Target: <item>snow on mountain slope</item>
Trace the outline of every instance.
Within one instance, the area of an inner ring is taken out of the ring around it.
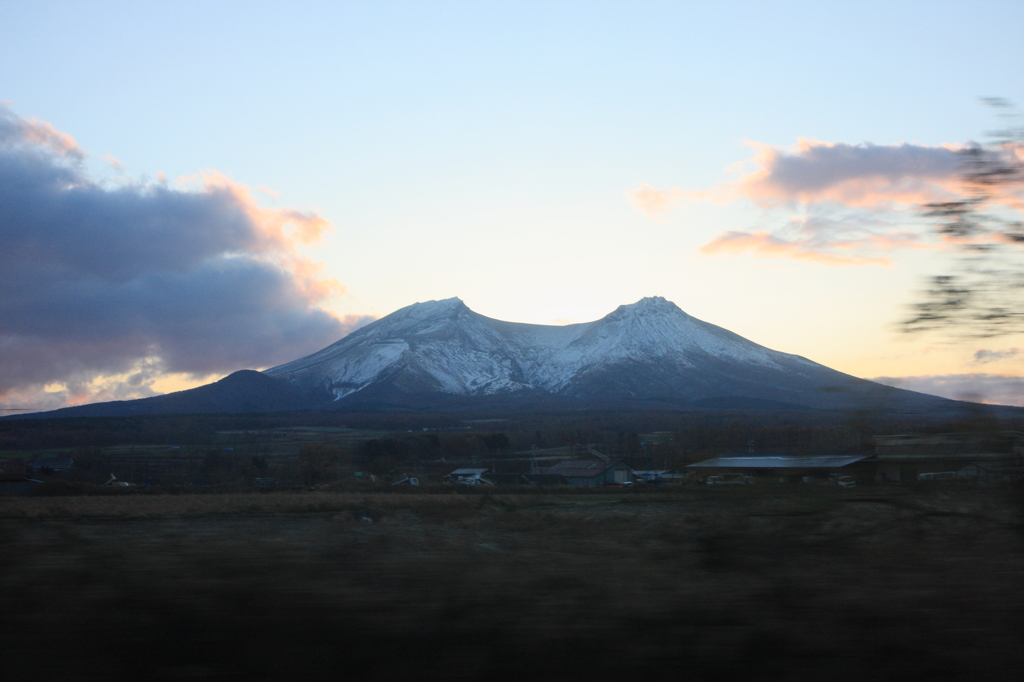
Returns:
[[[598,321],[562,326],[547,326],[499,321],[474,313],[458,298],[414,304],[374,322],[313,355],[265,371],[267,375],[286,378],[302,386],[326,390],[336,401],[381,381],[392,381],[410,391],[425,391],[467,396],[509,393],[525,390],[540,390],[555,394],[565,391],[585,377],[627,363],[655,363],[674,372],[698,371],[709,364],[796,376],[830,370],[800,357],[769,350],[726,330],[690,317],[674,304],[658,296],[622,306]]]

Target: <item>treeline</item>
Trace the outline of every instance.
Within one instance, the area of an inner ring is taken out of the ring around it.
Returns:
[[[931,430],[1023,429],[1024,425],[979,417],[941,424],[853,413],[813,412],[744,414],[725,412],[589,412],[479,416],[447,413],[369,413],[297,412],[277,414],[179,415],[126,417],[0,420],[0,451],[27,451],[53,449],[90,449],[129,445],[178,445],[197,449],[217,442],[218,431],[253,432],[292,427],[344,427],[389,433],[388,438],[366,448],[380,448],[380,452],[367,452],[366,457],[381,456],[395,460],[439,458],[454,459],[564,446],[571,442],[591,445],[612,455],[629,456],[687,457],[708,454],[785,451],[796,453],[855,451],[873,448],[873,435]]]
[[[960,431],[1020,429],[1020,424],[978,418],[940,424],[871,420],[859,415],[812,414],[790,419],[774,415],[587,412],[467,419],[465,414],[361,414],[313,413],[165,416],[0,421],[0,451],[66,450],[76,458],[74,468],[54,478],[73,482],[102,483],[113,473],[120,480],[164,486],[251,486],[262,480],[284,485],[358,484],[354,471],[377,475],[387,482],[405,473],[435,482],[456,467],[481,466],[503,473],[526,473],[536,466],[549,466],[570,451],[581,457],[588,446],[610,457],[626,459],[633,467],[677,469],[714,456],[745,453],[806,455],[873,452],[875,435],[929,430]],[[322,427],[323,432],[289,432],[288,427]],[[169,446],[138,451],[126,446]]]
[[[391,430],[456,429],[462,422],[457,416],[443,414],[351,414],[332,412],[291,412],[276,414],[167,415],[128,417],[92,417],[49,419],[0,419],[0,450],[36,450],[60,448],[92,448],[134,444],[142,445],[176,444],[184,446],[197,446],[214,441],[219,431],[257,431],[291,427],[345,427],[357,429]]]

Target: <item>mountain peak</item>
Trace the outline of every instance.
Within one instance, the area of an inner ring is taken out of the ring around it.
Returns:
[[[413,305],[434,305],[452,307],[465,306],[464,302],[458,297],[453,297],[446,299],[434,300],[416,304]]]
[[[803,370],[807,361],[795,360],[691,317],[665,298],[654,296],[620,307],[600,320],[573,325],[555,326],[505,322],[474,313],[458,298],[412,304],[361,329],[320,352],[266,371],[270,376],[283,377],[313,389],[326,391],[339,400],[379,384],[409,393],[432,393],[469,396],[532,391],[563,395],[589,391],[604,376],[620,371],[625,374],[614,381],[628,386],[633,396],[664,389],[666,376],[675,375],[684,392],[691,391],[683,378],[709,363],[735,367],[738,374],[781,370],[784,365]],[[629,374],[631,369],[656,363],[663,378],[651,383]]]
[[[653,296],[649,297],[645,297],[633,304],[624,306],[643,310],[654,309],[679,310],[678,306],[672,302],[660,296]]]
[[[457,297],[447,299],[419,302],[409,305],[382,319],[392,318],[397,321],[424,320],[436,318],[449,318],[469,310],[463,301]]]
[[[632,304],[620,305],[609,317],[613,316],[618,317],[630,315],[668,315],[677,314],[685,316],[687,315],[674,303],[660,296],[653,296],[649,297],[645,297]]]
[[[419,310],[434,313],[457,309],[466,307],[465,303],[458,297],[454,297],[446,299],[425,301],[426,302],[418,302],[406,307],[405,310]]]

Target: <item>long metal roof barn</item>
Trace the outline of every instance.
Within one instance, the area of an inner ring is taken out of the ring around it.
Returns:
[[[869,458],[873,455],[827,455],[823,456],[728,456],[718,457],[689,465],[687,468],[726,468],[749,469],[818,469],[841,468]]]

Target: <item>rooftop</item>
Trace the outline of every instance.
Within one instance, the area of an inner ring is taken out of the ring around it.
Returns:
[[[770,468],[782,469],[787,468],[801,469],[812,468],[840,468],[869,458],[873,455],[835,455],[813,456],[783,456],[723,456],[688,465],[688,468],[733,468],[748,469],[755,468],[759,469]]]

